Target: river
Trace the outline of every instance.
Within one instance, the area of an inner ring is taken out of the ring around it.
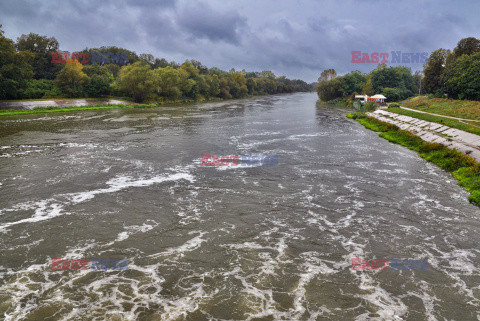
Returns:
[[[480,316],[480,209],[468,203],[468,194],[450,174],[420,158],[417,153],[390,143],[345,116],[346,110],[329,106],[317,106],[314,92],[150,109],[126,109],[0,118],[0,315],[6,320],[477,320]],[[278,156],[278,166],[202,166],[202,154]],[[388,260],[395,258],[428,261],[428,269],[392,270],[352,270],[354,258]],[[52,270],[52,257],[67,260],[128,260],[128,269]]]

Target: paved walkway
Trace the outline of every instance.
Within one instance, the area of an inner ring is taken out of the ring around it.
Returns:
[[[448,147],[456,149],[472,157],[480,163],[480,136],[446,126],[436,123],[430,122],[407,116],[392,113],[382,109],[374,111],[376,112],[367,113],[369,116],[374,117],[382,121],[393,124],[404,130],[407,130],[417,135],[425,141],[443,144]]]

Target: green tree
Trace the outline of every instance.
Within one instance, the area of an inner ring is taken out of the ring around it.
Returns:
[[[109,95],[113,92],[111,86],[114,81],[114,74],[110,71],[112,66],[120,67],[117,65],[112,64],[106,65],[91,64],[83,66],[83,72],[90,78],[85,84],[85,92],[86,96],[91,97],[99,97]]]
[[[444,49],[438,49],[431,54],[428,59],[424,66],[424,71],[423,88],[426,93],[432,93],[442,88],[443,88],[443,81],[442,79],[445,68],[447,58],[451,51]]]
[[[373,87],[375,93],[379,93],[383,92],[384,88],[398,88],[400,91],[403,99],[413,95],[418,89],[415,84],[415,80],[409,68],[401,66],[396,67],[390,67],[386,68],[384,67],[378,68],[374,70],[370,73],[370,77]]]
[[[325,102],[328,101],[338,98],[342,96],[341,88],[342,84],[341,80],[337,78],[335,78],[328,81],[323,81],[319,82],[317,89],[317,92],[320,100]]]
[[[369,77],[366,82],[362,87],[362,94],[372,96],[370,95],[374,95],[374,90],[371,79]]]
[[[344,97],[356,93],[358,94],[362,92],[363,87],[366,82],[366,76],[361,73],[358,71],[354,71],[342,77],[341,78],[342,84],[341,88],[341,92],[342,92]]]
[[[480,100],[480,53],[476,53],[471,55],[464,55],[457,59],[450,68],[447,69],[444,76],[446,93],[452,98],[476,100]]]
[[[220,82],[219,77],[215,74],[211,75],[207,75],[206,77],[206,81],[208,86],[208,89],[209,97],[217,97],[220,93]]]
[[[19,98],[19,90],[22,90],[28,86],[28,81],[33,77],[33,71],[31,66],[34,56],[31,52],[26,51],[16,52],[13,41],[3,36],[3,32],[0,24],[0,99],[14,99]]]
[[[463,55],[471,55],[475,53],[480,52],[480,40],[473,37],[469,37],[460,40],[455,48],[454,48],[453,53],[455,60]]]
[[[15,46],[18,51],[28,51],[34,53],[34,58],[32,63],[35,79],[54,79],[56,75],[63,66],[60,64],[52,64],[52,51],[57,51],[59,47],[58,41],[53,37],[42,36],[34,33],[30,33],[27,35],[23,34],[18,38]]]
[[[334,69],[328,69],[323,71],[322,71],[321,75],[318,79],[318,83],[326,81],[329,81],[337,77],[337,73],[336,72]]]
[[[149,65],[139,61],[122,67],[119,74],[118,83],[118,88],[126,94],[134,99],[135,102],[142,102],[148,99],[152,99],[154,96],[154,92],[156,85],[156,79],[154,71],[150,69]]]

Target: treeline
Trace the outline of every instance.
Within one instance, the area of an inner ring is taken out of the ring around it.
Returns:
[[[338,77],[334,69],[324,70],[318,80],[317,92],[320,100],[325,101],[340,99],[353,100],[355,94],[365,94],[370,96],[376,94],[382,94],[387,97],[388,101],[396,101],[404,99],[413,95],[418,91],[418,87],[420,80],[420,75],[417,71],[413,76],[410,69],[402,66],[394,67],[388,67],[384,64],[380,64],[376,69],[367,74],[356,71],[352,72],[341,77]]]
[[[277,78],[272,71],[253,72],[237,71],[233,69],[227,72],[214,67],[209,69],[198,61],[192,60],[180,64],[157,58],[150,54],[137,54],[124,48],[106,47],[86,49],[78,53],[88,53],[88,64],[83,64],[76,60],[69,59],[62,63],[51,63],[59,61],[56,55],[59,45],[57,39],[31,33],[20,37],[15,42],[5,37],[0,24],[0,100],[69,97],[94,97],[127,96],[138,102],[149,100],[166,101],[243,98],[247,96],[256,95],[313,91],[315,85],[299,80],[291,80],[283,76]],[[92,57],[100,53],[117,54],[128,57],[128,64],[112,63],[92,63]],[[87,55],[71,55],[85,57]]]
[[[397,101],[405,99],[418,93],[425,93],[433,97],[441,98],[447,96],[448,98],[459,99],[480,100],[480,40],[470,37],[462,39],[452,51],[445,49],[438,49],[431,54],[424,65],[423,74],[419,72],[412,74],[410,69],[404,66],[394,67],[388,67],[384,64],[380,64],[376,69],[367,74],[362,74],[358,70],[338,78],[334,69],[323,70],[318,82],[317,90],[320,100],[327,101],[338,99],[353,100],[353,94],[364,94],[368,95],[379,94],[386,96],[388,101]]]
[[[473,37],[469,37],[460,40],[457,45],[452,51],[447,49],[439,49],[433,52],[429,57],[424,67],[424,87],[426,92],[430,93],[439,98],[446,95],[450,98],[457,99],[480,100],[480,40]]]

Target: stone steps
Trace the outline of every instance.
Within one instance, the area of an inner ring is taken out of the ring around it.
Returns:
[[[400,129],[409,131],[418,136],[424,141],[442,144],[450,148],[459,150],[463,153],[472,157],[477,161],[480,162],[480,136],[436,123],[429,122],[408,116],[392,113],[382,109],[381,109],[366,114],[379,120],[399,126]]]

